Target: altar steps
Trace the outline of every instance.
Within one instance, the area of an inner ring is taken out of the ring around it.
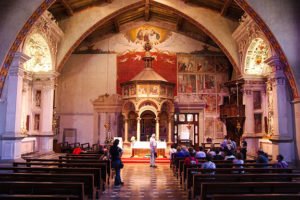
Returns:
[[[150,162],[150,158],[138,158],[134,157],[132,158],[122,158],[123,163],[148,163]],[[171,161],[167,158],[157,158],[156,161],[156,163],[164,163],[169,164],[170,162]]]

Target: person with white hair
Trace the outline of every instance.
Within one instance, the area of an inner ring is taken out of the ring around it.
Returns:
[[[155,134],[152,134],[151,138],[150,139],[150,154],[151,152],[150,157],[150,167],[156,168],[157,166],[155,164],[155,160],[157,155],[156,153],[157,143],[155,138]]]

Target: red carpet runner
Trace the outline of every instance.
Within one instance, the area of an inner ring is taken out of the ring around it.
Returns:
[[[150,159],[148,158],[122,158],[123,163],[149,163],[150,161]],[[170,160],[167,158],[157,158],[156,161],[156,163],[170,163]]]

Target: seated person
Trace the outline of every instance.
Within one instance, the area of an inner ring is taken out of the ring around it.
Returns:
[[[203,163],[202,166],[203,169],[216,169],[216,166],[214,162],[212,162],[212,157],[209,155],[207,155],[206,160],[207,161]],[[214,170],[213,172],[208,173],[210,174],[215,174]]]
[[[288,164],[285,160],[284,162],[284,157],[280,154],[278,155],[277,156],[277,163],[273,166],[276,168],[288,168]]]
[[[262,150],[258,150],[257,154],[256,163],[267,164],[268,164],[268,157],[266,153]],[[266,165],[265,167],[267,167]]]
[[[218,149],[215,150],[216,155],[213,157],[215,161],[216,160],[224,160],[223,152]]]
[[[204,152],[204,148],[201,146],[196,148],[196,152],[195,157],[201,159],[205,159],[206,157],[206,153]]]
[[[182,150],[180,146],[177,147],[177,152],[175,154],[176,159],[177,158],[181,158],[185,157],[184,152],[183,154]]]
[[[233,152],[228,150],[227,152],[226,150],[226,155],[224,159],[225,160],[234,160],[235,159],[235,155],[234,157]]]
[[[194,165],[198,164],[198,161],[195,157],[195,153],[196,152],[190,151],[190,156],[185,158],[184,163],[186,165]]]

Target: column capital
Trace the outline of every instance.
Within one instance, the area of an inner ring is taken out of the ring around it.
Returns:
[[[159,121],[159,117],[156,117],[155,119],[157,124]]]
[[[284,64],[283,64],[278,56],[272,56],[268,58],[267,58],[264,62],[270,66],[271,66],[272,70],[272,72],[275,71],[283,70],[284,68]]]
[[[26,61],[30,59],[30,57],[25,54],[21,52],[16,52],[13,59],[12,63],[9,70],[9,75],[12,76],[23,76],[24,74],[24,69],[23,65]]]

